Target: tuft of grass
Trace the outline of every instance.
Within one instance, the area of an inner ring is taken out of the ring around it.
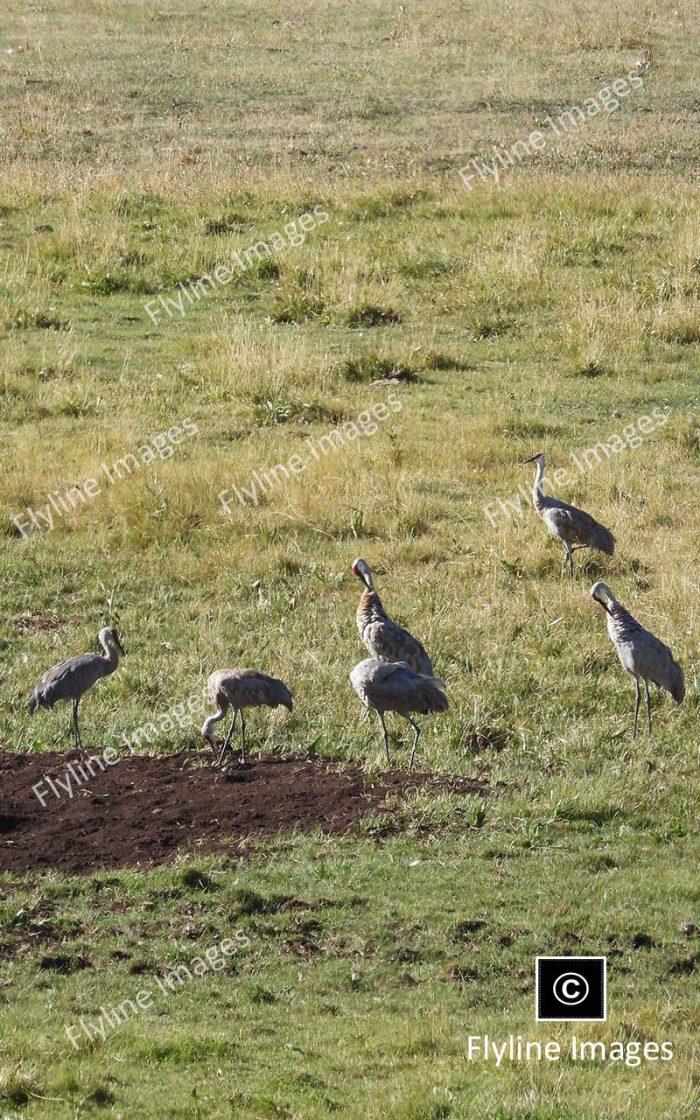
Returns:
[[[251,1004],[259,1006],[272,1006],[278,1002],[278,997],[271,991],[259,983],[250,987],[248,991],[248,998]]]
[[[303,401],[299,399],[264,393],[260,395],[255,394],[252,401],[254,421],[258,426],[273,426],[289,423],[293,421],[309,424],[321,421],[335,425],[341,422],[345,414],[338,410],[327,407],[319,403]]]
[[[424,368],[428,370],[445,371],[450,370],[465,371],[474,370],[476,367],[475,363],[462,358],[456,357],[439,350],[428,350],[423,357],[423,362]]]
[[[294,270],[289,276],[283,276],[276,292],[270,315],[271,321],[277,324],[292,324],[301,325],[309,320],[319,318],[326,309],[325,301],[320,291],[318,279],[314,272],[303,268]]]
[[[411,382],[417,380],[418,373],[415,367],[403,361],[390,359],[371,354],[365,354],[355,357],[349,357],[343,360],[341,367],[343,376],[346,381],[352,383],[368,383],[379,380]]]
[[[478,321],[474,327],[474,338],[477,340],[484,340],[498,338],[512,329],[516,325],[513,319],[497,313],[498,314],[488,316]]]
[[[396,325],[402,321],[401,315],[392,308],[381,307],[373,304],[363,304],[348,311],[347,320],[348,326],[352,328],[371,328],[390,325]]]
[[[574,376],[578,376],[591,379],[610,375],[610,369],[603,363],[596,359],[591,359],[581,366],[577,367],[574,371]]]
[[[10,1105],[21,1108],[27,1105],[33,1097],[41,1095],[41,1086],[36,1076],[33,1066],[25,1063],[18,1059],[3,1062],[0,1066],[0,1100]]]
[[[4,329],[16,331],[28,331],[32,330],[51,331],[69,331],[72,325],[69,320],[63,320],[48,312],[36,309],[19,308],[5,320]]]
[[[217,889],[217,885],[207,873],[195,867],[189,867],[183,870],[181,877],[183,885],[187,888],[193,890],[210,892]]]
[[[205,233],[212,236],[221,236],[243,232],[249,228],[249,221],[236,214],[225,214],[214,218],[208,218],[203,221],[203,225]]]
[[[695,314],[687,317],[678,319],[674,322],[665,322],[659,331],[660,337],[665,341],[683,346],[690,346],[700,343],[700,322]]]

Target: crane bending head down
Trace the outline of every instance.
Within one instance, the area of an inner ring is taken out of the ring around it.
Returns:
[[[374,591],[374,587],[371,569],[365,560],[361,558],[357,558],[353,563],[351,570],[354,575],[362,581],[368,590]]]
[[[611,602],[616,602],[615,596],[607,585],[602,581],[597,581],[591,588],[590,593],[593,599],[610,614],[610,609],[608,605]]]
[[[126,657],[126,652],[120,640],[117,630],[111,627],[104,627],[97,637],[104,649],[110,642],[114,644],[122,656]]]

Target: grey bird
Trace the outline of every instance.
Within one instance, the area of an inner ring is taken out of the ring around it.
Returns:
[[[397,662],[405,662],[415,672],[431,677],[433,672],[431,660],[420,641],[389,618],[375,589],[371,569],[364,559],[358,557],[352,565],[352,573],[363,583],[364,588],[356,614],[357,627],[362,640],[372,657],[380,661]]]
[[[350,679],[359,698],[366,707],[376,711],[380,721],[388,767],[390,763],[388,736],[383,714],[388,711],[398,713],[410,723],[415,732],[409,762],[409,770],[413,767],[420,730],[419,726],[412,717],[412,712],[425,715],[448,710],[448,702],[443,690],[445,686],[441,680],[415,672],[406,662],[391,662],[374,659],[366,659],[357,665],[350,674]]]
[[[591,596],[606,610],[608,634],[616,649],[623,668],[635,679],[636,691],[633,731],[633,738],[636,737],[638,716],[640,705],[640,678],[645,681],[646,703],[649,733],[652,727],[649,685],[650,681],[669,693],[678,705],[684,700],[685,686],[683,671],[674,659],[671,650],[659,639],[641,625],[617,599],[606,584],[599,581],[591,589]]]
[[[214,671],[208,679],[207,686],[209,699],[216,708],[216,712],[205,720],[201,730],[202,738],[216,751],[213,735],[214,724],[224,717],[229,708],[234,709],[230,727],[215,765],[220,766],[229,747],[234,733],[237,717],[240,712],[241,728],[241,760],[244,765],[247,761],[245,738],[245,721],[243,713],[245,708],[266,706],[273,708],[283,706],[291,712],[293,708],[292,694],[282,681],[255,670],[243,668],[231,668]]]
[[[651,47],[647,47],[644,51],[642,57],[636,60],[635,64],[638,74],[644,74],[650,69],[653,59],[653,52]]]
[[[545,457],[543,452],[539,452],[522,462],[527,463],[535,462],[537,466],[533,492],[533,504],[536,511],[545,523],[550,534],[559,538],[564,545],[565,553],[563,564],[568,564],[570,575],[574,576],[573,551],[582,548],[592,548],[613,556],[615,539],[610,531],[583,510],[560,500],[544,494],[541,486],[545,465]]]
[[[76,748],[82,748],[78,719],[78,709],[81,698],[98,680],[113,673],[119,665],[119,654],[126,656],[117,632],[113,627],[103,627],[98,637],[105,654],[88,653],[70,658],[58,664],[46,672],[36,686],[29,700],[28,707],[29,713],[33,714],[40,708],[51,709],[58,701],[72,701],[72,731]]]

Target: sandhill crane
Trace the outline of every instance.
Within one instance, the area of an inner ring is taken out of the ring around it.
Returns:
[[[352,573],[363,583],[364,588],[356,614],[357,627],[363,642],[373,658],[383,661],[397,662],[402,660],[415,672],[432,677],[432,666],[430,658],[421,643],[407,631],[391,620],[386,613],[374,586],[371,569],[364,559],[358,558],[352,565]]]
[[[233,707],[233,718],[216,764],[220,766],[232,739],[238,714],[241,718],[241,760],[244,765],[247,761],[245,738],[245,722],[243,712],[244,708],[265,706],[275,708],[281,705],[292,711],[293,705],[291,693],[282,681],[255,670],[242,668],[231,668],[214,671],[208,679],[207,688],[210,701],[217,709],[216,713],[205,720],[201,732],[203,738],[215,750],[213,735],[214,724],[223,718],[229,708]]]
[[[649,70],[652,64],[653,56],[652,47],[647,47],[644,51],[642,57],[636,60],[635,64],[638,74],[644,74]]]
[[[88,653],[70,658],[49,669],[37,684],[29,700],[28,709],[31,715],[40,708],[50,709],[59,701],[72,701],[72,730],[76,748],[82,748],[78,720],[78,708],[82,696],[101,678],[112,674],[118,666],[120,654],[126,656],[117,632],[113,627],[104,627],[98,635],[104,654]]]
[[[411,717],[411,713],[428,714],[447,711],[448,701],[443,691],[444,683],[438,679],[415,672],[406,662],[390,662],[373,659],[366,659],[357,665],[350,674],[350,679],[357,694],[364,705],[376,711],[380,720],[388,767],[390,760],[387,729],[384,720],[384,712],[391,711],[403,716],[413,727],[414,736],[409,763],[409,770],[413,766],[420,730],[419,726]]]
[[[560,500],[544,494],[541,486],[545,465],[545,457],[543,452],[539,452],[522,462],[526,463],[535,462],[537,466],[533,490],[533,504],[536,511],[545,523],[550,533],[562,541],[565,548],[564,564],[568,563],[570,575],[574,576],[573,551],[582,548],[593,548],[613,556],[615,540],[611,532],[583,510]]]
[[[670,649],[636,620],[616,598],[606,584],[600,581],[591,587],[591,596],[606,610],[608,634],[616,649],[623,668],[635,679],[636,695],[633,730],[633,738],[636,737],[638,716],[640,704],[640,678],[644,680],[649,733],[652,725],[649,680],[668,692],[678,705],[683,701],[685,694],[684,672],[674,659]]]

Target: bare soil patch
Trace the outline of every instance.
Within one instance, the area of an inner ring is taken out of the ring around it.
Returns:
[[[180,849],[198,852],[229,850],[235,843],[253,836],[270,837],[319,829],[328,834],[350,833],[365,814],[383,810],[388,795],[401,795],[417,788],[465,794],[485,794],[483,782],[395,770],[370,777],[359,767],[316,760],[270,757],[254,760],[248,767],[217,771],[195,751],[160,757],[129,756],[101,772],[93,762],[94,777],[82,783],[80,766],[97,751],[31,754],[0,751],[0,870],[19,871],[54,868],[67,872],[85,873],[99,867],[146,866],[169,862]],[[57,799],[46,778],[65,782],[72,763],[72,797],[65,791]],[[44,807],[32,789],[41,783]]]

